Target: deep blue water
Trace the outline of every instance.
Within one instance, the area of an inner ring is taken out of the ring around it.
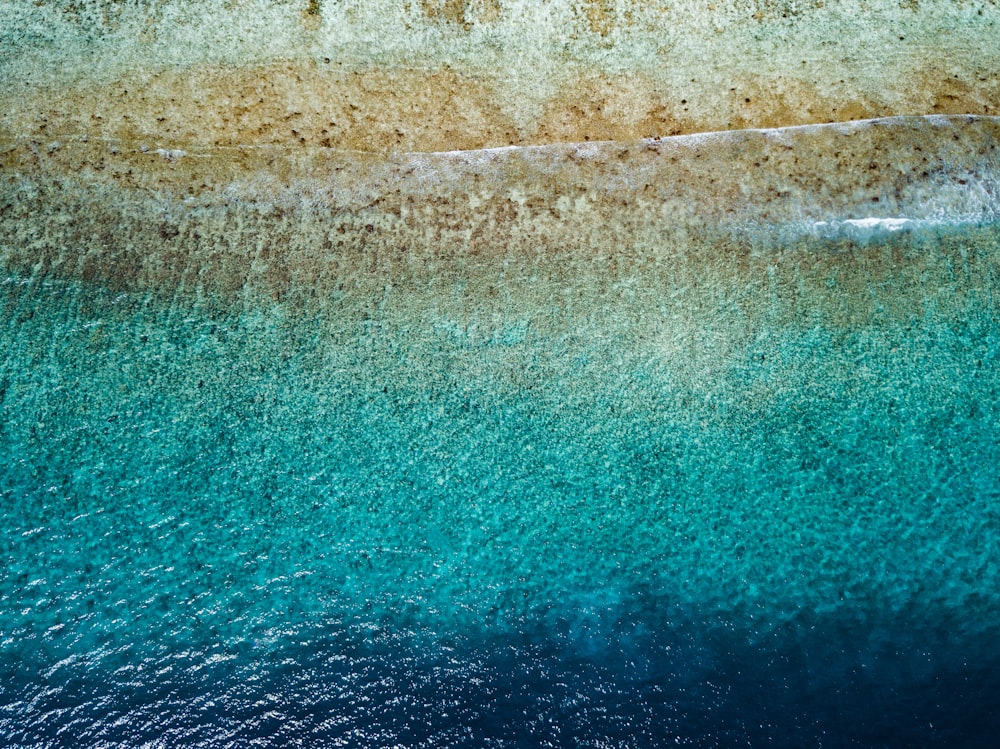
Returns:
[[[192,295],[172,298],[13,274],[3,284],[0,464],[0,742],[5,746],[983,746],[1000,730],[1000,546],[999,330],[993,276],[976,283],[959,315],[926,308],[860,325],[774,321],[718,336],[725,354],[709,361],[707,343],[653,362],[620,344],[566,349],[532,331],[475,346],[437,323],[384,313],[366,337],[344,338],[337,316],[293,314],[283,305],[216,305]],[[510,387],[511,371],[528,368],[523,382]]]

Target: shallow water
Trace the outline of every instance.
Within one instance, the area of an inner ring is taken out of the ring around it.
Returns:
[[[0,528],[0,735],[9,746],[498,746],[983,745],[1000,727],[994,699],[1000,684],[1000,508],[998,234],[995,224],[931,225],[868,234],[847,251],[827,236],[758,238],[700,275],[702,254],[652,249],[620,252],[619,261],[589,275],[530,257],[508,257],[494,302],[486,303],[473,275],[395,270],[377,304],[332,294],[318,301],[293,283],[280,298],[222,297],[205,289],[146,289],[13,268],[2,282]]]

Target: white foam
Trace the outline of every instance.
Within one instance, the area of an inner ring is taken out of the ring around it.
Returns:
[[[973,213],[929,218],[890,217],[867,217],[858,219],[826,220],[809,222],[805,227],[806,233],[814,236],[827,237],[844,236],[862,240],[906,230],[923,230],[951,226],[956,227],[975,224],[990,220],[991,216],[985,213]],[[793,234],[803,230],[801,223],[796,231],[794,222],[790,227]]]
[[[900,218],[896,217],[890,218],[867,217],[860,219],[848,219],[838,222],[830,222],[824,221],[816,222],[815,226],[818,228],[840,224],[842,225],[871,230],[882,229],[892,232],[898,231],[909,225],[926,223],[927,222],[908,218]]]
[[[154,151],[167,161],[174,161],[187,155],[187,152],[181,149],[169,149],[159,148]]]
[[[518,152],[548,152],[561,151],[571,147],[579,157],[598,157],[605,149],[634,146],[638,144],[662,147],[671,145],[684,146],[700,146],[713,141],[733,141],[755,134],[786,143],[793,143],[788,137],[800,133],[819,133],[830,131],[848,135],[870,127],[895,127],[925,123],[936,126],[953,126],[977,121],[986,122],[1000,122],[1000,117],[988,115],[903,115],[826,123],[816,123],[767,128],[750,128],[731,130],[715,130],[640,139],[636,141],[601,140],[579,142],[571,141],[444,151],[413,151],[400,154],[405,157],[425,156],[442,157],[467,157],[479,154],[496,154]]]

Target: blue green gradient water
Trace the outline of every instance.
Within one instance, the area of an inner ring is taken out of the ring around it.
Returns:
[[[0,733],[11,746],[209,745],[501,746],[800,745],[976,745],[998,727],[993,698],[1000,683],[1000,550],[998,546],[1000,372],[995,277],[950,282],[967,296],[961,313],[877,318],[866,326],[783,322],[726,333],[727,355],[699,381],[681,374],[706,348],[650,362],[610,344],[586,356],[504,318],[474,339],[417,317],[401,328],[388,305],[371,317],[368,337],[338,338],[338,316],[294,314],[286,304],[222,305],[181,295],[172,300],[64,280],[10,276],[3,282],[2,438],[2,577],[0,597]],[[983,268],[996,268],[995,232],[970,231]],[[525,367],[522,387],[498,389],[498,376]],[[407,356],[415,341],[434,356],[418,362]],[[946,252],[962,254],[963,236],[951,233]]]
[[[0,698],[2,746],[146,746],[983,746],[1000,728],[994,697],[1000,689],[1000,396],[1000,259],[994,121],[930,118],[644,142],[457,154],[416,154],[370,165],[348,154],[201,154],[169,160],[104,144],[37,153],[29,145],[5,150],[0,219]]]

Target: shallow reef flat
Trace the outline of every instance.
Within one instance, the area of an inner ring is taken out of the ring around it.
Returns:
[[[843,265],[844,256],[879,254],[875,246],[899,232],[909,238],[920,230],[986,226],[997,218],[997,118],[972,116],[889,118],[829,125],[722,132],[624,142],[579,143],[391,155],[299,147],[206,147],[195,150],[131,147],[115,140],[78,139],[44,146],[27,138],[2,146],[4,263],[9,269],[78,279],[130,290],[208,292],[227,298],[282,297],[295,290],[323,298],[343,282],[401,285],[453,278],[501,280],[502,270],[608,277],[609,266],[671,265],[675,272],[747,272],[760,278],[783,269],[775,260],[782,252],[798,252],[819,266]],[[534,284],[543,302],[551,288]],[[746,269],[751,255],[762,266]]]
[[[398,371],[398,351],[365,376],[415,387],[494,364],[508,372],[492,385],[518,392],[533,359],[561,370],[573,357],[601,367],[612,382],[632,365],[668,367],[676,378],[706,383],[769,330],[829,330],[840,334],[909,325],[928,316],[951,323],[988,310],[996,271],[993,248],[997,210],[997,119],[969,116],[891,119],[774,130],[727,132],[661,139],[396,155],[390,159],[322,149],[247,148],[186,151],[125,150],[116,142],[73,142],[44,152],[31,142],[5,147],[0,255],[11,289],[69,282],[167,305],[208,305],[230,316],[263,309],[323,332],[318,343],[350,356],[350,345],[379,346],[396,337],[412,364]],[[461,363],[434,355],[441,346],[465,350]]]
[[[0,131],[47,142],[84,134],[157,147],[288,144],[374,151],[432,151],[593,140],[633,140],[686,133],[823,123],[900,115],[949,114],[998,115],[1000,48],[996,43],[1000,10],[994,0],[897,2],[748,0],[552,0],[542,3],[471,0],[360,1],[154,0],[127,3],[110,0],[9,0],[0,10]]]

